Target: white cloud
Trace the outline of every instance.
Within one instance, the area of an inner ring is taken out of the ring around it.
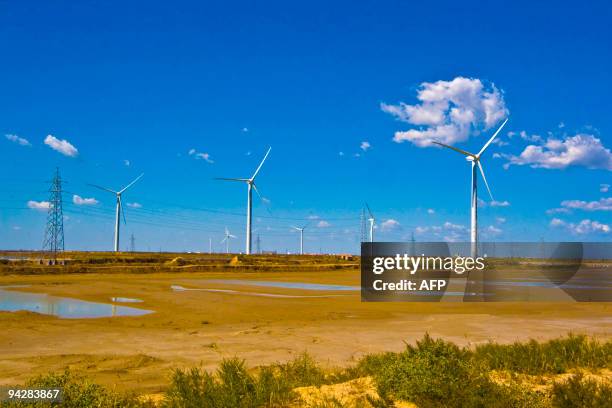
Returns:
[[[505,201],[499,201],[493,200],[489,203],[491,207],[508,207],[511,205],[509,201],[503,200]]]
[[[21,226],[13,226],[12,229],[16,231],[20,231],[22,229]]]
[[[563,213],[567,214],[571,212],[568,208],[554,208],[546,210],[546,214],[550,215],[554,214],[558,214]]]
[[[610,185],[611,184],[600,184],[599,192],[605,193],[609,191]]]
[[[503,231],[503,230],[499,228],[492,225],[490,225],[485,230],[487,234],[492,235],[500,235]]]
[[[360,145],[360,149],[364,151],[364,152],[370,149],[371,148],[371,144],[367,141],[362,141]]]
[[[590,201],[590,202],[579,200],[566,200],[561,202],[561,206],[567,208],[574,209],[578,209],[588,211],[612,211],[612,197],[607,198],[602,198],[597,201]]]
[[[321,218],[317,215],[310,215],[306,218],[310,220],[316,220]]]
[[[93,205],[98,204],[98,200],[94,198],[83,198],[80,196],[75,194],[74,196],[73,194],[73,203],[76,205]]]
[[[502,92],[497,89],[493,84],[486,86],[480,79],[457,77],[449,82],[441,80],[433,83],[422,83],[417,93],[418,104],[410,105],[401,102],[397,105],[381,104],[381,110],[394,116],[399,120],[418,127],[404,131],[395,132],[394,142],[409,141],[420,147],[430,146],[432,141],[439,141],[447,144],[451,144],[467,140],[473,134],[477,134],[484,130],[488,130],[510,113],[505,105]]]
[[[559,123],[558,128],[561,129],[565,127],[565,123],[563,121]]]
[[[506,222],[506,218],[502,217],[496,217],[496,222],[499,224],[504,224]]]
[[[127,206],[131,208],[142,208],[142,204],[141,204],[137,202],[133,202],[131,203],[127,203]]]
[[[520,132],[519,135],[521,138],[522,139],[529,142],[539,143],[543,141],[542,137],[536,134],[530,135],[525,131],[524,130]]]
[[[48,210],[50,207],[50,202],[46,201],[39,201],[41,202],[31,200],[27,202],[27,204],[28,208],[38,210]]]
[[[331,224],[329,222],[322,220],[318,222],[317,225],[318,228],[326,228],[331,226]]]
[[[129,167],[131,165],[130,160],[127,160],[127,159],[123,161],[125,166]]]
[[[209,153],[198,152],[193,148],[188,151],[189,155],[194,157],[196,159],[202,159],[209,163],[214,163]]]
[[[244,127],[241,129],[243,133],[244,131],[245,133],[249,131],[250,130],[246,127]]]
[[[31,143],[26,139],[18,136],[14,134],[6,134],[5,137],[10,141],[18,144],[22,146],[31,146]]]
[[[399,227],[401,225],[400,224],[397,220],[393,219],[388,219],[381,224],[381,230],[384,231],[390,231],[395,229]]]
[[[544,143],[539,145],[528,145],[520,155],[504,155],[509,160],[506,167],[511,164],[522,165],[528,165],[534,168],[559,169],[563,169],[569,166],[582,166],[592,169],[604,169],[612,171],[612,152],[602,144],[601,140],[590,134],[579,134],[574,136],[562,139],[550,138]]]
[[[452,223],[447,221],[443,225],[444,228],[448,230],[460,231],[464,231],[468,229],[465,226],[457,224]]]
[[[344,152],[340,151],[339,154],[339,156],[344,156],[345,155]]]
[[[66,156],[72,157],[76,157],[78,155],[78,151],[76,147],[74,147],[71,143],[66,140],[60,140],[55,137],[51,135],[46,135],[48,136],[44,139],[44,143],[54,150]]]
[[[601,223],[597,221],[593,221],[588,219],[584,219],[577,224],[573,223],[568,223],[562,220],[557,218],[553,218],[550,223],[550,227],[564,227],[574,234],[583,235],[593,233],[610,233],[611,227],[607,224]]]
[[[431,215],[435,214],[435,210],[431,208],[429,208],[428,210],[427,208],[427,213]]]

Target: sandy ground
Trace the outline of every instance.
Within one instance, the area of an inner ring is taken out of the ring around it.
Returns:
[[[492,303],[484,304],[438,303],[362,303],[358,292],[328,292],[210,283],[210,279],[253,279],[349,285],[359,286],[359,271],[333,271],[335,272],[248,273],[97,274],[40,276],[0,276],[0,285],[25,284],[29,287],[11,289],[104,302],[115,296],[138,298],[145,302],[127,305],[156,311],[147,316],[88,319],[64,319],[24,312],[0,312],[0,384],[17,384],[34,375],[67,367],[85,373],[100,383],[122,390],[128,389],[148,393],[159,392],[167,384],[173,368],[199,366],[213,369],[223,357],[239,356],[252,366],[287,360],[305,351],[327,366],[346,366],[366,353],[401,350],[406,342],[413,342],[426,332],[465,345],[490,341],[507,342],[532,338],[542,340],[564,335],[569,332],[589,334],[603,339],[612,337],[612,305],[604,303]],[[181,285],[188,288],[222,289],[243,292],[307,296],[328,294],[343,295],[325,298],[295,297],[266,297],[244,294],[202,291],[174,292],[170,285]]]

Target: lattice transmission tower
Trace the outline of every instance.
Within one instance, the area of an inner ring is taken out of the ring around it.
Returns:
[[[360,217],[360,242],[366,242],[367,240],[367,231],[366,222],[365,209],[362,208],[362,209]]]
[[[43,250],[50,253],[54,260],[57,258],[57,253],[64,251],[63,207],[62,204],[62,182],[59,170],[57,167],[50,188],[49,207],[47,216],[47,220],[43,245]]]

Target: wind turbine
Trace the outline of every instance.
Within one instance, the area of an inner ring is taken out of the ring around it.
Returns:
[[[300,232],[300,255],[303,255],[304,251],[303,250],[303,232],[307,225],[302,226],[301,228],[293,226],[291,228]]]
[[[234,239],[237,237],[233,235],[229,232],[229,231],[227,227],[225,229],[225,234],[224,239],[220,242],[221,244],[225,242],[226,246],[226,254],[229,254],[229,240],[233,238]]]
[[[477,232],[477,209],[478,205],[477,198],[477,168],[479,169],[488,192],[492,200],[494,200],[487,182],[483,168],[480,161],[481,156],[508,121],[508,117],[477,154],[470,153],[461,149],[438,142],[431,142],[433,143],[453,150],[466,156],[466,160],[471,163],[471,228],[470,232],[471,250],[471,256],[475,258],[477,254],[478,233]]]
[[[216,178],[216,180],[234,181],[243,182],[247,183],[247,211],[246,234],[246,251],[245,251],[247,255],[251,254],[252,228],[251,229],[252,207],[252,189],[254,189],[260,198],[260,199],[264,200],[261,195],[257,189],[255,183],[255,179],[261,168],[268,156],[271,150],[270,146],[267,152],[259,165],[251,177],[252,178]]]
[[[122,189],[118,191],[111,190],[111,189],[93,184],[89,184],[90,186],[112,193],[116,195],[116,217],[115,224],[114,247],[114,251],[119,253],[120,229],[120,213],[122,217],[123,215],[124,225],[126,222],[125,216],[122,205],[121,196],[126,190],[136,183],[139,179],[143,177],[144,173],[143,173]]]
[[[374,237],[373,236],[374,232],[375,218],[368,204],[366,202],[366,205],[369,215],[368,221],[370,222],[370,242],[373,242]]]

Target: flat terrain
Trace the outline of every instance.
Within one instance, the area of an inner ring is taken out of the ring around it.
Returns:
[[[0,384],[20,383],[33,375],[67,367],[84,372],[101,384],[148,393],[158,392],[167,384],[172,368],[202,366],[213,369],[223,357],[241,356],[251,366],[292,359],[296,354],[307,351],[318,361],[329,366],[345,366],[366,353],[401,350],[406,342],[413,342],[427,332],[462,345],[493,341],[504,343],[532,338],[541,340],[559,337],[570,332],[587,334],[604,339],[612,337],[612,307],[604,303],[361,303],[359,291],[320,291],[223,283],[210,280],[236,279],[360,286],[358,261],[319,262],[316,267],[308,268],[287,258],[271,267],[228,266],[230,257],[215,261],[224,267],[194,266],[195,261],[161,260],[161,265],[107,265],[101,261],[96,267],[36,268],[23,265],[18,268],[5,267],[0,276],[0,285],[28,285],[10,290],[32,292],[109,303],[111,297],[141,298],[143,302],[126,306],[154,310],[153,315],[88,319],[66,319],[26,312],[0,312]],[[234,292],[192,290],[174,291],[172,284],[194,289],[230,290]],[[294,297],[270,297],[270,293]]]

